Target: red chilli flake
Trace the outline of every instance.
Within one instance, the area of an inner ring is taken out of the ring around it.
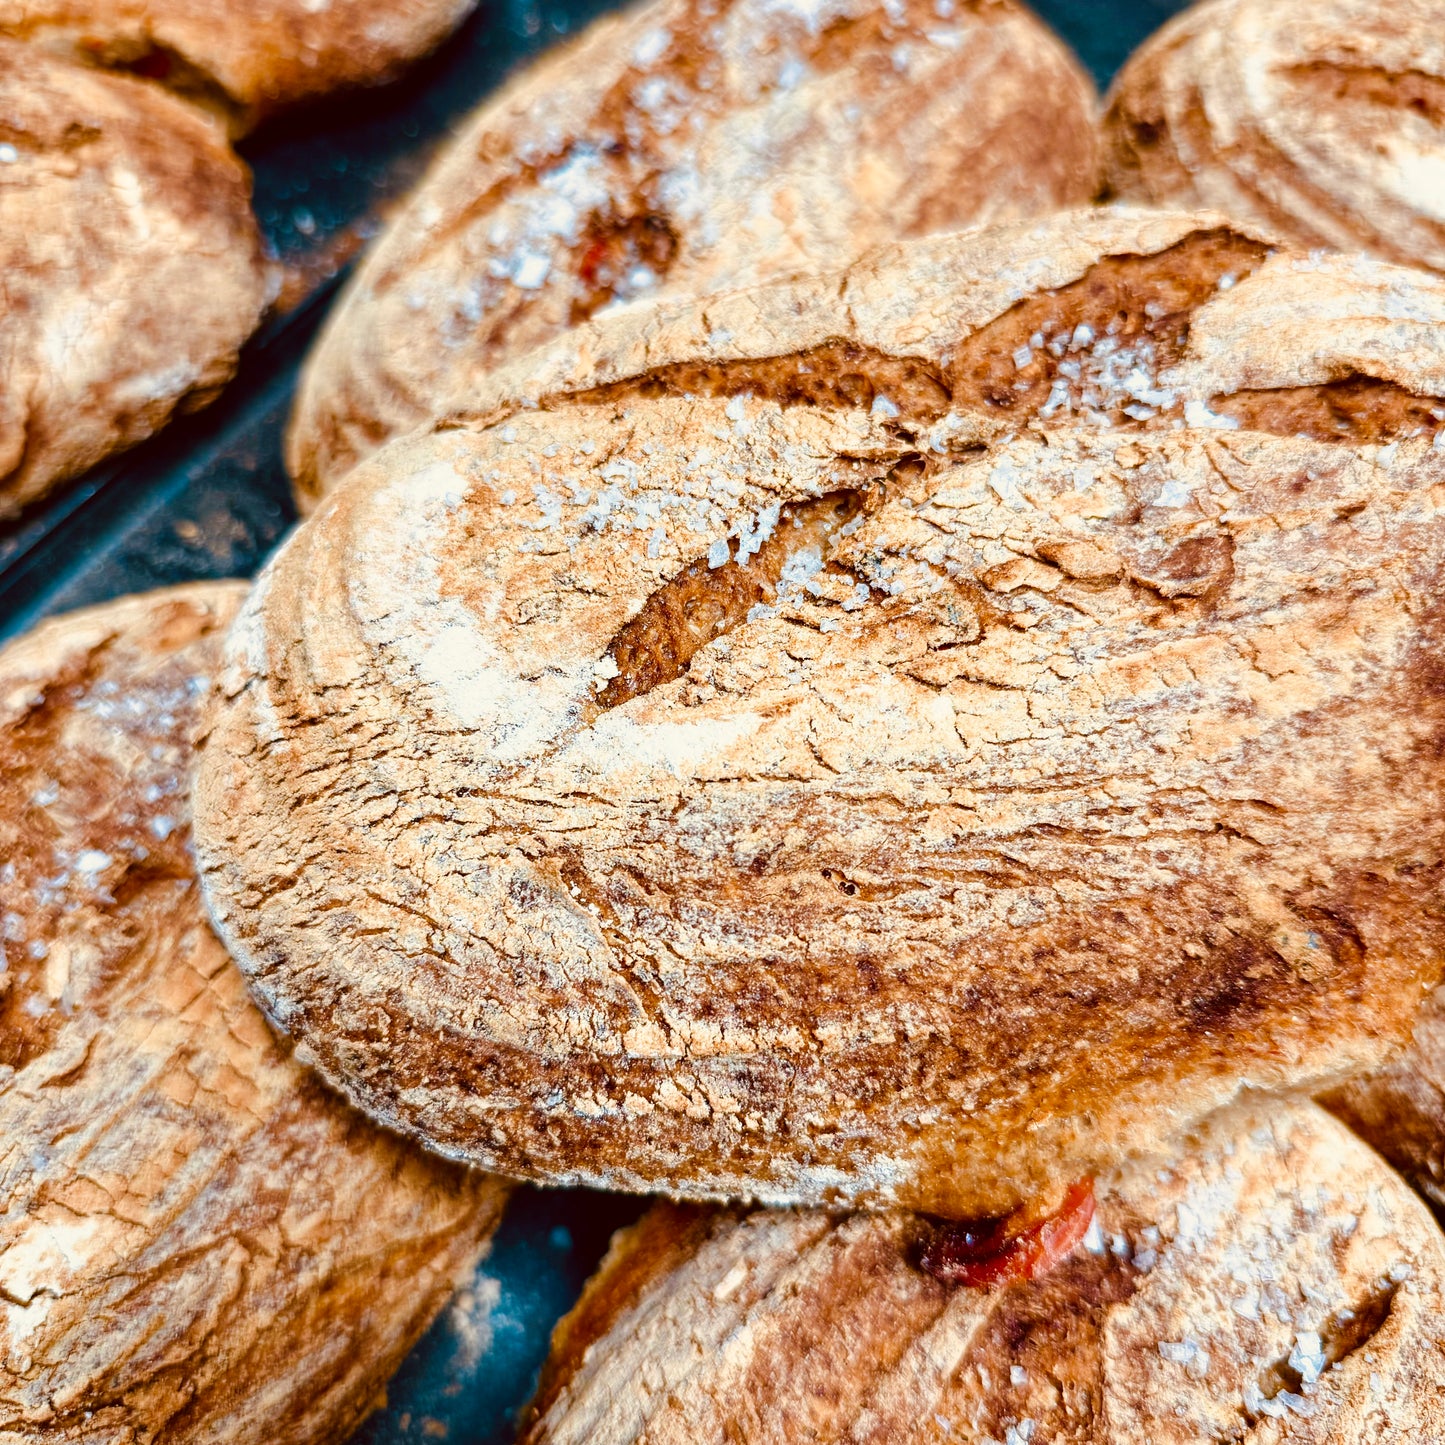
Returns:
[[[942,1225],[922,1251],[920,1262],[924,1271],[944,1283],[979,1288],[1011,1281],[1035,1279],[1051,1270],[1081,1244],[1094,1218],[1096,1205],[1092,1180],[1085,1180],[1070,1187],[1059,1210],[1039,1223],[1012,1235],[1008,1232],[1008,1218]]]

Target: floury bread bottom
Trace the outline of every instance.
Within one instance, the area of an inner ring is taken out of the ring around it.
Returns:
[[[1445,854],[1440,765],[1445,456],[1427,434],[1379,450],[1251,430],[1056,431],[981,448],[934,428],[925,444],[879,408],[636,396],[623,403],[576,400],[489,428],[452,427],[379,453],[295,536],[261,580],[230,638],[221,705],[195,788],[199,856],[211,911],[269,1012],[361,1107],[442,1151],[524,1177],[780,1203],[903,1205],[964,1218],[1054,1207],[1074,1181],[1151,1150],[1248,1087],[1314,1087],[1376,1065],[1404,1040],[1445,946],[1436,900]]]
[[[243,980],[204,921],[189,850],[188,774],[224,631],[245,591],[238,583],[200,584],[123,600],[47,623],[0,654],[0,891],[4,898],[0,1022],[0,1440],[28,1445],[154,1440],[299,1445],[342,1439],[378,1400],[391,1373],[486,1247],[506,1196],[501,1182],[431,1158],[373,1127],[302,1069],[247,998]]]

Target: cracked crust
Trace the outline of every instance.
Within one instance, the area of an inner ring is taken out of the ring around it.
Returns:
[[[1444,948],[1441,771],[1445,451],[1425,437],[1363,448],[1241,431],[1063,432],[953,454],[946,426],[916,439],[897,417],[755,400],[661,398],[520,413],[503,426],[415,436],[364,463],[268,568],[231,636],[219,721],[204,750],[194,801],[207,902],[269,1012],[364,1109],[445,1151],[523,1177],[762,1202],[901,1204],[968,1218],[1058,1199],[1072,1181],[1162,1140],[1247,1087],[1324,1083],[1384,1060],[1403,1040]],[[803,512],[802,546],[769,549]],[[834,497],[836,527],[807,509]],[[736,577],[758,568],[762,603]]]
[[[28,1442],[168,1441],[303,1442],[341,1439],[374,1403],[389,1374],[485,1247],[505,1197],[499,1182],[424,1156],[360,1118],[293,1061],[247,998],[243,980],[205,923],[191,859],[185,783],[223,632],[245,592],[241,583],[200,584],[121,601],[50,622],[0,653],[0,932],[0,1440]]]
[[[988,441],[1025,428],[1084,424],[1157,430],[1191,424],[1356,442],[1384,442],[1437,431],[1445,415],[1445,285],[1434,278],[1359,256],[1302,256],[1216,214],[1084,209],[961,235],[926,237],[886,246],[839,272],[767,283],[708,298],[677,297],[607,311],[479,379],[443,413],[441,424],[499,422],[519,409],[555,410],[577,399],[625,405],[631,397],[765,395],[788,405],[827,404],[872,408],[918,430],[943,420]]]
[[[664,395],[766,395],[789,405],[824,403],[870,407],[918,427],[945,417],[991,439],[1030,425],[1175,428],[1184,423],[1370,443],[1434,433],[1445,419],[1445,286],[1434,278],[1359,256],[1302,256],[1216,214],[1112,208],[1075,211],[958,236],[928,237],[887,246],[838,273],[761,285],[704,299],[680,298],[603,314],[483,379],[445,420],[494,423],[520,408],[554,409],[575,399],[612,401]]]
[[[4,310],[0,328],[0,520],[11,515],[55,485],[159,429],[176,409],[195,409],[209,401],[234,372],[239,348],[258,324],[267,301],[269,278],[250,204],[250,177],[213,121],[149,84],[70,65],[27,46],[0,39],[0,272],[4,279]]]
[[[1207,0],[1172,20],[1138,50],[1116,79],[1105,106],[1106,173],[1115,195],[1167,206],[1212,206],[1306,245],[1368,251],[1393,261],[1445,270],[1445,221],[1438,207],[1445,147],[1445,4],[1429,0]]]
[[[383,83],[442,41],[473,7],[475,0],[254,0],[242,5],[229,0],[0,0],[0,33],[76,62],[136,74],[156,81],[217,114],[235,135],[280,109],[347,87]]]
[[[619,1236],[576,1309],[559,1324],[523,1445],[733,1445],[789,1445],[804,1421],[809,1441],[899,1445],[941,1440],[1114,1445],[1119,1442],[1346,1445],[1440,1439],[1445,1426],[1445,1242],[1424,1207],[1379,1159],[1315,1106],[1302,1102],[1251,1100],[1204,1123],[1177,1156],[1127,1168],[1100,1192],[1097,1235],[1047,1277],[994,1290],[949,1289],[915,1267],[927,1223],[912,1216],[839,1216],[779,1211],[743,1215],[660,1206]]]
[[[491,370],[608,305],[665,288],[676,295],[716,291],[764,276],[842,265],[882,240],[1035,214],[1091,200],[1097,181],[1095,96],[1090,82],[1059,40],[1013,0],[820,0],[725,0],[714,8],[689,0],[659,0],[596,24],[575,42],[550,54],[480,110],[363,263],[330,318],[304,374],[288,446],[288,462],[304,506],[384,441],[428,419],[448,395],[475,387]]]

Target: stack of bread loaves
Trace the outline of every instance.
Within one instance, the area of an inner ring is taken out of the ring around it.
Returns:
[[[175,590],[60,620],[0,656],[0,809],[9,890],[1,1034],[0,1440],[327,1440],[350,1424],[488,1236],[510,1178],[668,1195],[623,1235],[564,1322],[523,1429],[530,1445],[731,1442],[1445,1442],[1445,1238],[1422,1197],[1445,1200],[1445,610],[1445,280],[1284,225],[1283,182],[1266,210],[1079,208],[1095,179],[1086,87],[1059,46],[1010,0],[657,3],[592,31],[479,113],[357,274],[308,368],[290,442],[306,519],[252,586]],[[1156,42],[1221,56],[1264,27],[1262,1],[1210,0]],[[1181,83],[1145,49],[1110,109],[1118,187],[1123,125]],[[1380,22],[1380,54],[1428,49],[1419,0]]]

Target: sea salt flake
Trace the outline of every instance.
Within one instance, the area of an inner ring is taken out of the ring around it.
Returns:
[[[729,561],[730,551],[727,539],[717,539],[710,545],[707,555],[709,569],[715,569],[724,565]]]

